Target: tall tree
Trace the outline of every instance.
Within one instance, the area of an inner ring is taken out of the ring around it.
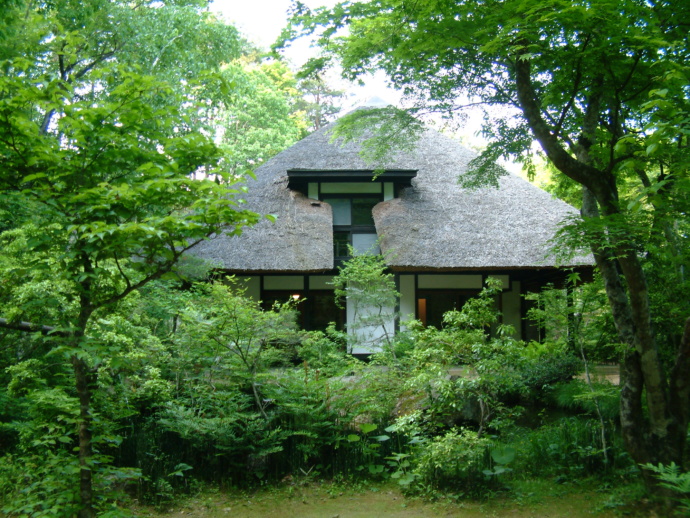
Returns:
[[[82,516],[93,516],[92,465],[93,418],[91,400],[97,385],[97,370],[107,354],[96,335],[89,333],[95,318],[142,286],[169,273],[184,252],[213,233],[241,231],[242,226],[255,222],[258,215],[239,209],[232,196],[239,191],[230,184],[236,178],[216,167],[222,156],[218,148],[200,133],[178,130],[188,118],[178,107],[185,100],[174,95],[169,87],[153,79],[117,67],[100,75],[100,85],[108,94],[95,103],[90,100],[79,101],[73,89],[59,79],[45,75],[38,87],[25,77],[7,77],[0,79],[0,155],[3,165],[0,171],[0,189],[13,192],[18,200],[36,207],[35,221],[43,224],[40,228],[27,222],[3,236],[7,253],[17,258],[2,275],[3,316],[0,327],[48,334],[54,340],[54,351],[61,351],[72,366],[79,404],[79,445]],[[52,110],[60,115],[47,133],[35,116]],[[30,287],[42,282],[53,289],[34,290]],[[191,175],[203,170],[206,178],[194,179]]]
[[[337,57],[350,79],[377,68],[386,71],[393,84],[422,105],[452,115],[470,103],[486,107],[484,133],[493,140],[464,181],[485,180],[497,172],[489,166],[501,155],[526,158],[535,138],[560,175],[581,186],[583,219],[576,232],[590,248],[602,275],[619,338],[624,347],[621,365],[621,426],[627,449],[638,463],[678,463],[683,460],[690,407],[690,318],[679,333],[670,372],[666,371],[659,355],[650,302],[648,267],[652,257],[674,285],[688,286],[682,265],[689,257],[685,218],[688,210],[690,41],[690,5],[679,0],[597,0],[585,2],[567,0],[439,1],[380,0],[366,3],[347,2],[312,12],[299,2],[287,39],[311,32],[331,58]],[[685,307],[675,326],[680,331],[689,308]],[[308,65],[317,71],[325,64],[322,58]],[[654,477],[643,469],[646,482],[652,487]]]
[[[234,60],[222,67],[222,77],[234,84],[233,96],[214,114],[214,120],[218,127],[220,145],[227,151],[226,160],[229,168],[240,174],[257,167],[262,163],[293,144],[306,133],[306,124],[302,113],[295,108],[299,100],[295,77],[283,62],[274,60],[263,60],[257,54],[250,54]]]
[[[217,68],[221,62],[237,57],[246,45],[235,28],[219,21],[206,8],[207,2],[203,0],[180,0],[173,2],[132,2],[96,0],[86,3],[76,0],[56,0],[49,2],[29,0],[14,0],[7,3],[2,16],[6,24],[0,34],[0,59],[23,57],[35,61],[36,67],[44,71],[51,71],[65,81],[73,82],[88,79],[89,74],[104,64],[115,61],[124,64],[140,66],[145,73],[155,74],[173,84],[192,79],[201,72]]]
[[[170,273],[183,252],[216,232],[238,232],[259,217],[236,206],[238,176],[222,168],[223,152],[200,131],[210,107],[231,95],[230,82],[216,73],[222,62],[238,56],[243,44],[234,28],[219,23],[204,11],[206,2],[192,0],[169,3],[55,0],[48,2],[14,0],[0,16],[5,23],[0,33],[0,199],[12,212],[3,212],[3,227],[11,229],[2,236],[0,296],[3,305],[0,326],[14,330],[47,333],[53,355],[62,355],[72,370],[79,407],[78,427],[79,457],[80,517],[95,515],[93,488],[95,419],[92,398],[98,387],[98,370],[107,353],[93,328],[94,320],[148,282]],[[200,92],[219,91],[216,98],[202,98]]]
[[[302,95],[302,99],[298,103],[298,109],[303,110],[314,131],[319,129],[326,124],[332,121],[340,111],[344,93],[344,91],[334,89],[322,78],[317,76],[304,78],[299,83],[298,87]]]

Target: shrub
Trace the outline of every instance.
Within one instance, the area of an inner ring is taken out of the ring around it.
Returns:
[[[351,367],[353,362],[355,361],[353,357],[345,352],[345,339],[342,332],[336,331],[332,323],[325,332],[319,331],[312,331],[305,333],[301,343],[296,347],[298,359],[305,364],[310,369],[318,371],[324,376],[332,376],[340,374]]]
[[[80,467],[77,459],[67,451],[57,451],[56,453],[46,452],[40,454],[6,455],[0,459],[0,502],[5,501],[0,510],[6,516],[22,516],[35,518],[61,516],[76,516],[81,506],[79,487],[73,483],[74,477],[78,475]],[[126,485],[136,480],[140,476],[137,470],[108,466],[110,458],[96,454],[93,458],[94,466],[94,484],[98,489],[95,505],[99,516],[116,517],[130,516],[132,514],[118,508],[118,501],[127,498],[122,491]]]
[[[582,380],[573,380],[567,383],[561,383],[554,386],[550,396],[555,404],[562,408],[584,412],[590,415],[597,415],[597,405],[603,419],[614,419],[618,417],[620,409],[620,388],[608,382],[593,382],[590,387]]]
[[[416,465],[413,471],[416,481],[414,487],[418,489],[450,491],[476,497],[484,495],[495,483],[495,477],[489,477],[483,472],[492,468],[490,452],[491,441],[486,437],[481,437],[474,431],[464,428],[452,430],[423,444],[417,452],[416,459]]]
[[[674,498],[678,504],[678,511],[683,516],[690,516],[690,472],[683,472],[680,467],[673,463],[665,466],[661,464],[657,466],[647,463],[644,468],[654,472],[659,480],[662,487],[669,489],[675,494]]]
[[[521,376],[522,382],[528,390],[538,392],[553,384],[570,380],[578,373],[582,371],[582,360],[571,354],[564,352],[548,352],[525,362],[521,369]]]
[[[562,475],[567,474],[588,476],[630,466],[630,460],[622,447],[620,438],[614,432],[614,425],[610,422],[604,432],[608,438],[606,453],[602,445],[602,434],[601,425],[598,420],[579,417],[562,418],[555,422],[527,432],[522,438],[515,443],[518,450],[517,458],[522,472],[538,475]]]

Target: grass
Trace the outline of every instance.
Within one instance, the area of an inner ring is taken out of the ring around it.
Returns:
[[[498,493],[482,501],[468,501],[451,495],[432,501],[402,496],[397,486],[389,484],[368,484],[357,482],[350,484],[311,483],[289,484],[247,492],[232,492],[206,491],[193,498],[179,501],[163,512],[141,506],[135,509],[136,516],[163,517],[181,516],[200,518],[240,517],[245,518],[269,517],[274,518],[368,518],[377,517],[400,518],[452,517],[473,518],[486,517],[593,518],[607,518],[620,517],[621,510],[628,516],[643,516],[630,507],[621,509],[626,495],[636,488],[626,486],[610,489],[592,481],[560,484],[553,481],[532,479],[516,482],[510,493]]]

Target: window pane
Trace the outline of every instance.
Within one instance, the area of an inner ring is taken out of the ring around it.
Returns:
[[[310,329],[321,330],[325,330],[330,322],[336,323],[336,329],[340,330],[344,329],[344,310],[340,308],[336,305],[333,291],[312,291],[309,295],[309,304],[310,311],[309,315],[310,325]]]
[[[368,181],[369,182],[324,182],[320,184],[322,193],[341,193],[345,194],[366,193],[371,193],[376,194],[381,193],[381,183]]]
[[[380,201],[374,198],[352,198],[352,225],[374,225],[372,210],[375,205]]]
[[[361,254],[379,254],[380,250],[376,243],[378,236],[373,233],[361,234],[357,233],[353,233],[352,238],[352,245],[356,253]]]
[[[333,213],[333,225],[351,225],[351,209],[350,200],[346,198],[325,198],[323,200],[331,205]]]
[[[478,290],[419,290],[417,293],[417,318],[426,325],[441,328],[443,325],[443,316],[447,311],[456,310],[460,310],[466,301],[479,293]]]
[[[459,309],[457,297],[454,293],[447,293],[439,292],[432,295],[434,296],[427,298],[426,317],[426,325],[433,326],[440,329],[442,326],[444,313],[455,309]]]
[[[343,232],[335,231],[334,234],[334,255],[336,258],[341,257],[348,257],[348,245],[350,245],[350,235],[348,231]]]

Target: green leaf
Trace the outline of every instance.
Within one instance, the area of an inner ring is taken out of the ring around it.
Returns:
[[[515,459],[516,453],[515,448],[508,446],[503,447],[495,448],[491,450],[491,456],[494,461],[498,464],[505,465],[510,463]]]
[[[48,174],[44,173],[36,173],[28,175],[27,176],[23,178],[23,182],[28,183],[41,178],[46,178]],[[32,158],[35,160],[35,157]]]
[[[377,475],[383,473],[385,466],[380,464],[370,464],[369,463],[368,468],[370,474]]]
[[[403,476],[399,478],[398,483],[403,486],[407,486],[411,484],[415,481],[416,477],[413,473],[408,473]]]
[[[373,431],[377,428],[377,424],[367,423],[363,423],[360,425],[360,429],[362,433],[367,434]]]

